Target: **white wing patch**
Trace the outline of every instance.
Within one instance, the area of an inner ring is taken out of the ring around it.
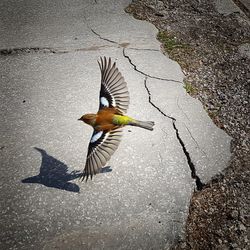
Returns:
[[[101,104],[106,107],[109,107],[109,103],[107,99],[108,98],[102,97],[100,99]]]
[[[92,143],[96,142],[102,135],[103,133],[103,131],[101,131],[93,135],[90,141]]]

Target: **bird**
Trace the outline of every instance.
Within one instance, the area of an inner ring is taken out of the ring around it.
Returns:
[[[93,128],[93,132],[89,142],[85,166],[80,179],[83,181],[86,177],[86,182],[90,176],[91,180],[93,176],[100,172],[102,168],[109,160],[118,147],[122,136],[122,128],[128,125],[135,126],[153,131],[154,121],[140,121],[125,115],[128,109],[130,100],[128,88],[123,76],[116,66],[116,62],[112,63],[110,56],[107,60],[106,56],[100,57],[100,61],[97,61],[101,72],[101,85],[99,97],[99,109],[97,113],[85,114],[78,119],[89,125]]]

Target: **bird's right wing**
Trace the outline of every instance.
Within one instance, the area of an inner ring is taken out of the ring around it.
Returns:
[[[122,113],[126,113],[127,110],[129,105],[129,94],[127,86],[127,84],[116,66],[116,64],[111,65],[111,60],[109,57],[108,62],[105,56],[104,58],[100,58],[100,62],[98,61],[99,66],[101,71],[101,82],[100,99],[100,103],[99,110],[105,107],[113,107],[115,108]]]
[[[85,167],[82,175],[81,178],[83,181],[86,177],[86,182],[90,176],[92,180],[92,176],[98,173],[99,173],[101,169],[107,162],[118,147],[122,134],[122,129],[116,129],[108,132],[102,131],[98,131],[94,130],[88,148],[87,158]]]

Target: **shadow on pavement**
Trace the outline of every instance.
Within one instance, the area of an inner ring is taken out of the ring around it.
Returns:
[[[67,165],[60,161],[49,155],[45,150],[38,148],[35,147],[36,150],[40,152],[42,156],[42,160],[39,174],[22,180],[22,183],[34,183],[41,184],[45,186],[55,188],[72,192],[79,192],[80,190],[79,186],[77,184],[69,182],[70,181],[80,177],[81,175],[80,171],[76,171],[68,172],[67,173],[68,169]]]

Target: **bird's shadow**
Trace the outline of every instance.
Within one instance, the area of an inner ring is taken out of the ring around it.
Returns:
[[[80,177],[82,176],[82,172],[78,171],[79,170],[76,171],[68,172],[68,167],[67,165],[48,154],[45,150],[35,147],[34,147],[37,151],[41,153],[42,159],[40,170],[40,173],[37,175],[23,179],[21,183],[32,183],[41,184],[45,186],[59,189],[71,192],[79,192],[80,190],[79,186],[75,183],[71,183],[70,181]],[[112,170],[109,165],[108,167],[103,167],[100,172],[100,173],[104,173],[111,172]]]
[[[79,186],[75,183],[71,183],[70,181],[80,177],[81,175],[80,171],[76,171],[68,172],[68,166],[62,162],[56,159],[47,153],[45,150],[35,147],[36,150],[41,153],[42,159],[40,170],[39,174],[22,180],[22,183],[32,183],[41,184],[45,186],[59,189],[72,192],[79,192],[80,190]]]

